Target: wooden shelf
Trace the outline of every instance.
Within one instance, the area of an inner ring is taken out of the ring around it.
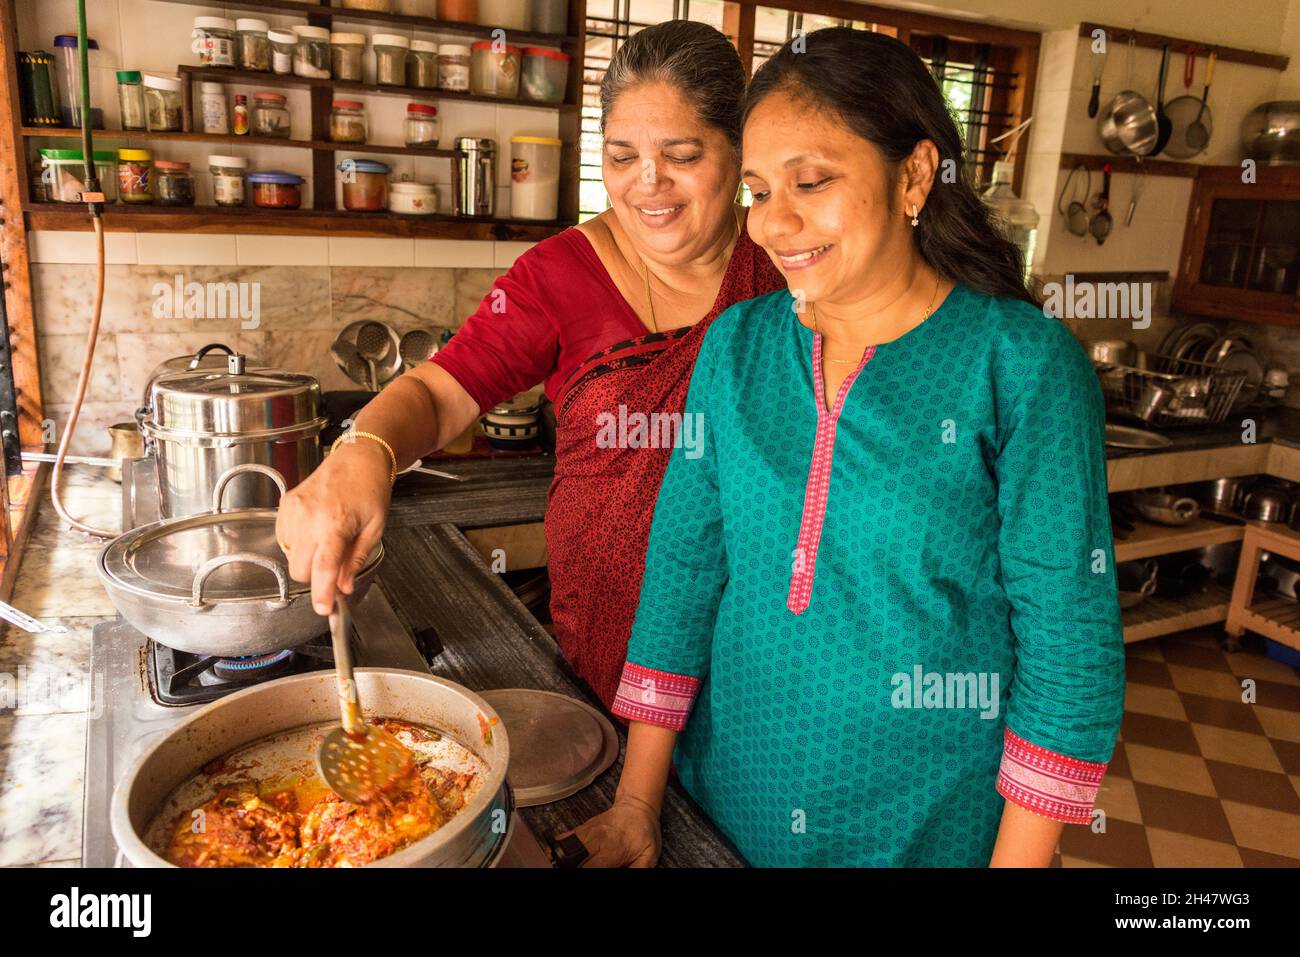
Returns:
[[[1300,602],[1280,596],[1271,596],[1263,599],[1258,598],[1242,614],[1241,623],[1248,629],[1294,649],[1300,650]]]
[[[367,213],[327,210],[271,210],[254,207],[180,207],[109,205],[104,214],[105,229],[144,232],[243,233],[285,235],[424,238],[464,240],[536,242],[563,231],[573,223],[437,215],[415,216],[383,212]],[[25,209],[28,230],[87,230],[91,228],[85,207],[79,204],[29,203]]]
[[[421,156],[454,159],[457,155],[455,150],[441,148],[394,145],[339,143],[322,140],[296,140],[246,135],[124,130],[95,130],[95,140],[207,142],[213,144],[270,146],[275,147],[308,149],[329,152],[350,152]],[[79,149],[80,130],[61,128],[53,130],[23,127],[21,131],[24,138],[58,138],[75,139],[79,142],[71,148]]]
[[[1123,639],[1126,644],[1144,640],[1188,629],[1226,621],[1231,597],[1231,587],[1211,582],[1207,591],[1175,598],[1152,595],[1133,608],[1123,611]]]
[[[1106,164],[1110,165],[1113,173],[1137,174],[1144,173],[1151,175],[1187,178],[1196,178],[1206,164],[1156,159],[1139,158],[1128,155],[1061,153],[1059,168],[1069,170],[1081,165],[1093,172],[1101,172]]]
[[[228,9],[300,16],[314,23],[338,20],[384,25],[444,34],[482,39],[488,38],[494,29],[504,30],[510,43],[517,45],[537,45],[558,46],[568,49],[576,45],[577,37],[560,34],[546,34],[416,16],[345,9],[324,4],[299,3],[286,0],[239,0],[235,2],[218,4]],[[159,0],[165,2],[194,6],[213,7],[211,0]]]
[[[1115,539],[1115,558],[1117,562],[1136,560],[1209,546],[1222,543],[1242,540],[1245,533],[1245,525],[1231,525],[1199,517],[1186,526],[1176,527],[1165,526],[1139,519],[1135,520],[1136,529],[1124,539]]]
[[[1202,41],[1144,32],[1128,28],[1088,22],[1080,23],[1079,32],[1080,37],[1091,37],[1093,30],[1100,29],[1106,32],[1108,45],[1112,52],[1126,47],[1131,37],[1135,46],[1157,49],[1168,46],[1171,53],[1176,51],[1180,54],[1190,45],[1195,45],[1198,58],[1204,58],[1212,51],[1216,53],[1219,60],[1269,68],[1284,72],[1289,64],[1289,56],[1267,53],[1207,43]]]

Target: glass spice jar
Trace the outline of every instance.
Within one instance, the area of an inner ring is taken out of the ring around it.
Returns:
[[[246,178],[251,188],[253,204],[259,208],[280,209],[298,209],[301,204],[301,188],[305,180],[298,175],[282,171],[253,172]]]
[[[411,44],[406,63],[406,86],[411,87],[429,89],[436,88],[438,83],[438,44],[430,41],[414,40]]]
[[[144,96],[147,130],[151,132],[177,132],[182,129],[181,81],[177,78],[145,74],[143,78]]]
[[[119,197],[124,203],[139,204],[149,204],[153,202],[153,161],[152,152],[147,149],[119,149],[117,157],[118,161],[117,172]]]
[[[438,48],[438,88],[449,91],[460,92],[470,92],[470,75],[471,51],[469,46],[461,44],[440,44]]]
[[[366,36],[359,33],[337,33],[330,34],[331,62],[331,71],[333,79],[351,82],[361,82],[363,78],[363,67]]]
[[[352,211],[377,212],[387,210],[389,167],[385,164],[369,160],[348,159],[339,164],[341,178],[344,210]]]
[[[255,136],[277,138],[289,138],[291,133],[291,121],[285,95],[269,92],[259,92],[254,94],[254,103],[251,116],[250,133]]]
[[[136,71],[117,71],[117,75],[121,128],[125,130],[147,130],[144,100],[144,91],[141,72]]]
[[[330,139],[334,142],[360,144],[365,143],[367,138],[367,122],[364,104],[358,101],[344,100],[334,100],[330,117]]]
[[[376,72],[376,82],[380,85],[403,86],[406,82],[406,61],[411,42],[406,36],[385,34],[376,34],[372,39],[372,45],[375,52]]]
[[[236,63],[236,38],[234,21],[222,17],[200,16],[193,19],[192,42],[192,51],[198,55],[201,65],[207,67],[234,67]]]
[[[245,183],[247,160],[241,157],[212,155],[208,157],[210,172],[212,176],[213,194],[216,205],[226,207],[239,207],[244,205],[245,197]]]
[[[167,206],[193,206],[195,202],[195,182],[189,163],[159,160],[154,163],[155,174],[154,181],[154,196],[156,204]]]
[[[437,108],[431,105],[418,103],[410,103],[407,108],[404,129],[406,145],[412,147],[437,147],[440,137],[440,122],[437,115]]]
[[[294,75],[306,78],[329,78],[331,61],[330,32],[327,28],[305,25],[292,27],[297,37],[294,58]]]
[[[506,45],[498,51],[493,41],[479,41],[472,44],[471,63],[471,91],[476,95],[513,99],[518,96],[519,88],[521,50],[518,46]]]
[[[272,69],[272,54],[269,36],[269,26],[266,21],[252,18],[242,18],[236,20],[238,55],[239,67],[244,70],[266,72]]]
[[[297,43],[297,36],[290,30],[269,30],[268,37],[271,47],[271,68],[274,73],[280,75],[290,75],[293,71],[293,64]]]

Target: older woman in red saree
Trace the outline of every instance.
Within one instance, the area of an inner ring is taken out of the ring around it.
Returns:
[[[541,381],[557,412],[556,468],[545,521],[557,641],[576,672],[608,706],[614,698],[639,595],[651,520],[682,410],[699,345],[710,322],[730,305],[785,287],[781,275],[744,229],[744,210],[733,202],[739,185],[739,122],[745,77],[739,58],[723,35],[702,24],[674,20],[643,30],[623,43],[602,82],[603,174],[612,209],[531,248],[499,280],[448,347],[383,390],[355,418],[355,441],[342,444],[314,474],[284,498],[276,528],[295,579],[312,582],[313,603],[323,615],[331,609],[336,591],[351,593],[355,573],[383,532],[394,471],[450,442],[484,411]]]

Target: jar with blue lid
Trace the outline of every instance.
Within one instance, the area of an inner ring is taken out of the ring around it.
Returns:
[[[251,191],[254,206],[271,209],[298,209],[301,205],[301,188],[305,181],[303,177],[284,171],[262,171],[250,174],[247,178]]]
[[[390,167],[380,162],[362,159],[345,159],[338,166],[342,188],[343,205],[345,210],[359,212],[377,212],[386,210],[388,201],[388,179]]]

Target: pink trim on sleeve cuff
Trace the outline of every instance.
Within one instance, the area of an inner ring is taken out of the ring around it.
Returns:
[[[626,719],[644,722],[679,731],[683,729],[702,682],[697,678],[648,668],[626,661],[612,708],[613,713]]]
[[[1107,764],[1085,761],[1057,753],[1022,739],[1007,727],[1004,734],[1004,750],[996,785],[997,791],[1007,799],[1041,816],[1067,823],[1090,823],[1092,810]]]

